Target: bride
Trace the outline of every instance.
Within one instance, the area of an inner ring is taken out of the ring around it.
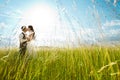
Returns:
[[[32,25],[29,25],[28,28],[28,35],[27,35],[29,39],[28,43],[27,41],[27,46],[28,54],[31,55],[35,55],[34,40],[35,40],[35,33]]]

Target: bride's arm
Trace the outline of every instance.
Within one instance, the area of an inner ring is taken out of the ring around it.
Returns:
[[[33,39],[33,33],[29,35],[30,42],[32,39]]]

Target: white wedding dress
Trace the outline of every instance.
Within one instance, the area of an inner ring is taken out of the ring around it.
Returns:
[[[35,41],[36,40],[32,39],[28,42],[27,41],[27,45],[28,55],[29,55],[32,56],[30,55],[35,56]],[[35,32],[29,31],[28,34],[28,38],[29,36],[30,35],[31,35]]]

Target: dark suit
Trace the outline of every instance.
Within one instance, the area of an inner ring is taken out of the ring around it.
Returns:
[[[23,55],[24,56],[26,52],[27,48],[27,41],[26,34],[23,32],[22,32],[19,37],[20,41],[20,47],[19,45],[20,50],[19,51],[20,55]]]

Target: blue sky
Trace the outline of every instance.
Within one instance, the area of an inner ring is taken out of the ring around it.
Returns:
[[[113,44],[118,44],[120,39],[119,34],[120,36],[120,0],[68,0],[19,0],[0,0],[0,46],[5,46],[14,45],[18,46],[19,42],[18,37],[21,31],[20,28],[23,25],[33,25],[35,29],[36,33],[36,44],[39,46],[60,46],[67,45],[74,46],[82,44],[101,44],[106,43]]]

